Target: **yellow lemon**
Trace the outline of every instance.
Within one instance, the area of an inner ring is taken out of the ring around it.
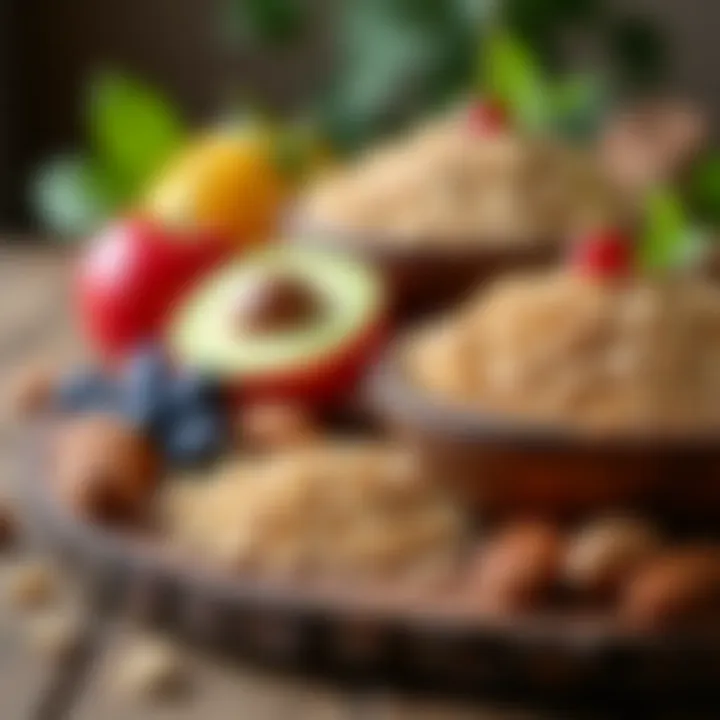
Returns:
[[[256,131],[242,131],[231,133],[212,133],[203,136],[172,162],[152,189],[145,204],[147,214],[168,226],[210,230],[231,238],[240,247],[263,241],[274,232],[284,203],[290,190],[290,186],[274,159],[273,140],[269,134]]]

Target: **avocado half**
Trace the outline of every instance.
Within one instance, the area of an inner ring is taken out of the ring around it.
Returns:
[[[180,364],[216,378],[237,392],[241,399],[306,401],[310,403],[333,401],[350,391],[380,348],[384,336],[385,294],[380,278],[367,266],[337,253],[293,248],[286,246],[239,259],[207,277],[176,309],[170,322],[168,342],[171,353]],[[238,320],[238,305],[262,277],[291,279],[305,287],[312,296],[318,311],[295,326],[259,330]]]

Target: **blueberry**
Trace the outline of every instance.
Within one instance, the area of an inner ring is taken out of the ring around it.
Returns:
[[[170,375],[170,371],[164,351],[158,347],[151,345],[143,347],[135,353],[125,365],[123,375],[124,384],[129,388],[140,387],[144,388],[165,386]]]
[[[92,370],[85,370],[65,378],[60,384],[56,393],[56,402],[60,410],[66,412],[78,412],[95,410],[102,411],[114,410],[117,404],[118,396],[118,389],[114,382],[98,371]]]
[[[120,411],[125,418],[136,427],[155,435],[158,431],[160,418],[163,408],[163,400],[159,392],[155,390],[138,387],[131,389],[123,387],[120,402]]]
[[[164,353],[158,348],[153,346],[140,350],[124,367],[122,390],[122,412],[132,422],[142,428],[156,432],[166,401],[166,396],[170,386],[170,374]]]
[[[227,433],[223,419],[219,414],[204,412],[200,412],[179,417],[174,427],[169,427],[165,440],[165,446],[168,457],[173,464],[181,465],[202,463],[214,459],[223,449],[227,437]]]
[[[186,409],[197,408],[201,406],[209,409],[218,407],[220,402],[220,396],[217,385],[214,381],[203,374],[191,371],[186,371],[174,379],[171,387],[168,392],[168,408],[172,413],[182,412]]]

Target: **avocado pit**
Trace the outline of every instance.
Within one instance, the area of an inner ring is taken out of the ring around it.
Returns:
[[[268,272],[260,272],[250,281],[246,282],[238,296],[233,312],[233,322],[235,329],[243,333],[267,334],[297,330],[310,326],[321,318],[323,311],[323,303],[316,290],[308,281],[288,273]]]

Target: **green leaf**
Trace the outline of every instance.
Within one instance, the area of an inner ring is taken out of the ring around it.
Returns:
[[[506,0],[503,4],[503,20],[507,28],[519,37],[543,58],[544,62],[554,66],[559,65],[562,58],[562,49],[563,37],[568,29],[573,30],[582,24],[595,25],[602,9],[600,0]]]
[[[30,202],[39,221],[45,230],[60,237],[79,238],[93,231],[118,206],[118,198],[113,196],[112,186],[98,169],[87,160],[76,156],[59,156],[49,161],[36,172],[30,187]]]
[[[645,17],[633,15],[620,18],[610,25],[608,42],[611,56],[619,76],[630,90],[642,90],[655,87],[665,76],[668,66],[668,51],[663,36],[655,25]]]
[[[277,129],[275,133],[275,142],[273,150],[273,159],[284,175],[294,181],[300,180],[307,175],[320,151],[320,137],[318,131],[310,122],[297,122]]]
[[[692,226],[686,234],[686,243],[680,259],[683,264],[688,267],[699,267],[707,258],[707,254],[711,251],[715,241],[714,235],[708,228],[701,226]]]
[[[138,194],[174,153],[180,149],[185,139],[185,129],[179,115],[169,101],[150,87],[128,76],[112,73],[107,73],[98,78],[91,87],[89,109],[91,139],[94,151],[101,165],[106,166],[122,186],[124,194],[130,198]]]
[[[400,125],[406,120],[431,109],[454,91],[468,84],[472,80],[473,60],[477,41],[475,30],[456,9],[454,3],[439,3],[426,0],[419,4],[406,0],[369,1],[346,4],[338,30],[338,41],[342,55],[334,85],[323,106],[324,125],[330,129],[333,139],[347,145],[356,146]]]
[[[383,11],[386,15],[391,14],[397,19],[407,23],[420,23],[424,24],[437,22],[442,23],[446,17],[448,11],[454,3],[450,2],[437,2],[437,0],[383,0],[375,3],[378,7],[384,6]],[[363,0],[367,3],[374,0]]]
[[[557,23],[568,22],[593,22],[603,13],[602,0],[546,0],[549,12],[554,14]]]
[[[223,22],[222,28],[223,34],[236,41],[261,45],[279,45],[293,41],[307,25],[309,18],[310,4],[301,0],[225,0],[225,11],[222,16]]]
[[[554,120],[556,128],[562,135],[569,139],[586,141],[594,137],[600,128],[605,117],[609,103],[609,88],[603,77],[596,73],[573,74],[557,82],[552,89],[552,100]]]
[[[482,68],[483,86],[486,93],[506,106],[515,120],[524,128],[531,131],[542,131],[548,128],[551,115],[549,104],[549,90],[542,69],[530,49],[520,40],[504,30],[494,30],[485,37],[482,52]]]
[[[503,5],[503,19],[505,27],[512,33],[530,46],[534,51],[542,54],[545,60],[555,61],[556,50],[556,35],[558,31],[558,15],[554,0],[507,0]]]
[[[714,150],[701,158],[693,167],[688,184],[688,199],[695,213],[704,221],[716,227],[720,224],[720,153]]]
[[[649,270],[661,270],[674,267],[683,262],[687,252],[690,230],[684,207],[677,195],[664,187],[650,194],[647,200],[644,230],[640,247],[639,258],[642,267]]]
[[[466,23],[470,23],[473,27],[481,29],[484,26],[494,25],[499,22],[503,3],[502,0],[455,0],[455,4],[460,19]]]

